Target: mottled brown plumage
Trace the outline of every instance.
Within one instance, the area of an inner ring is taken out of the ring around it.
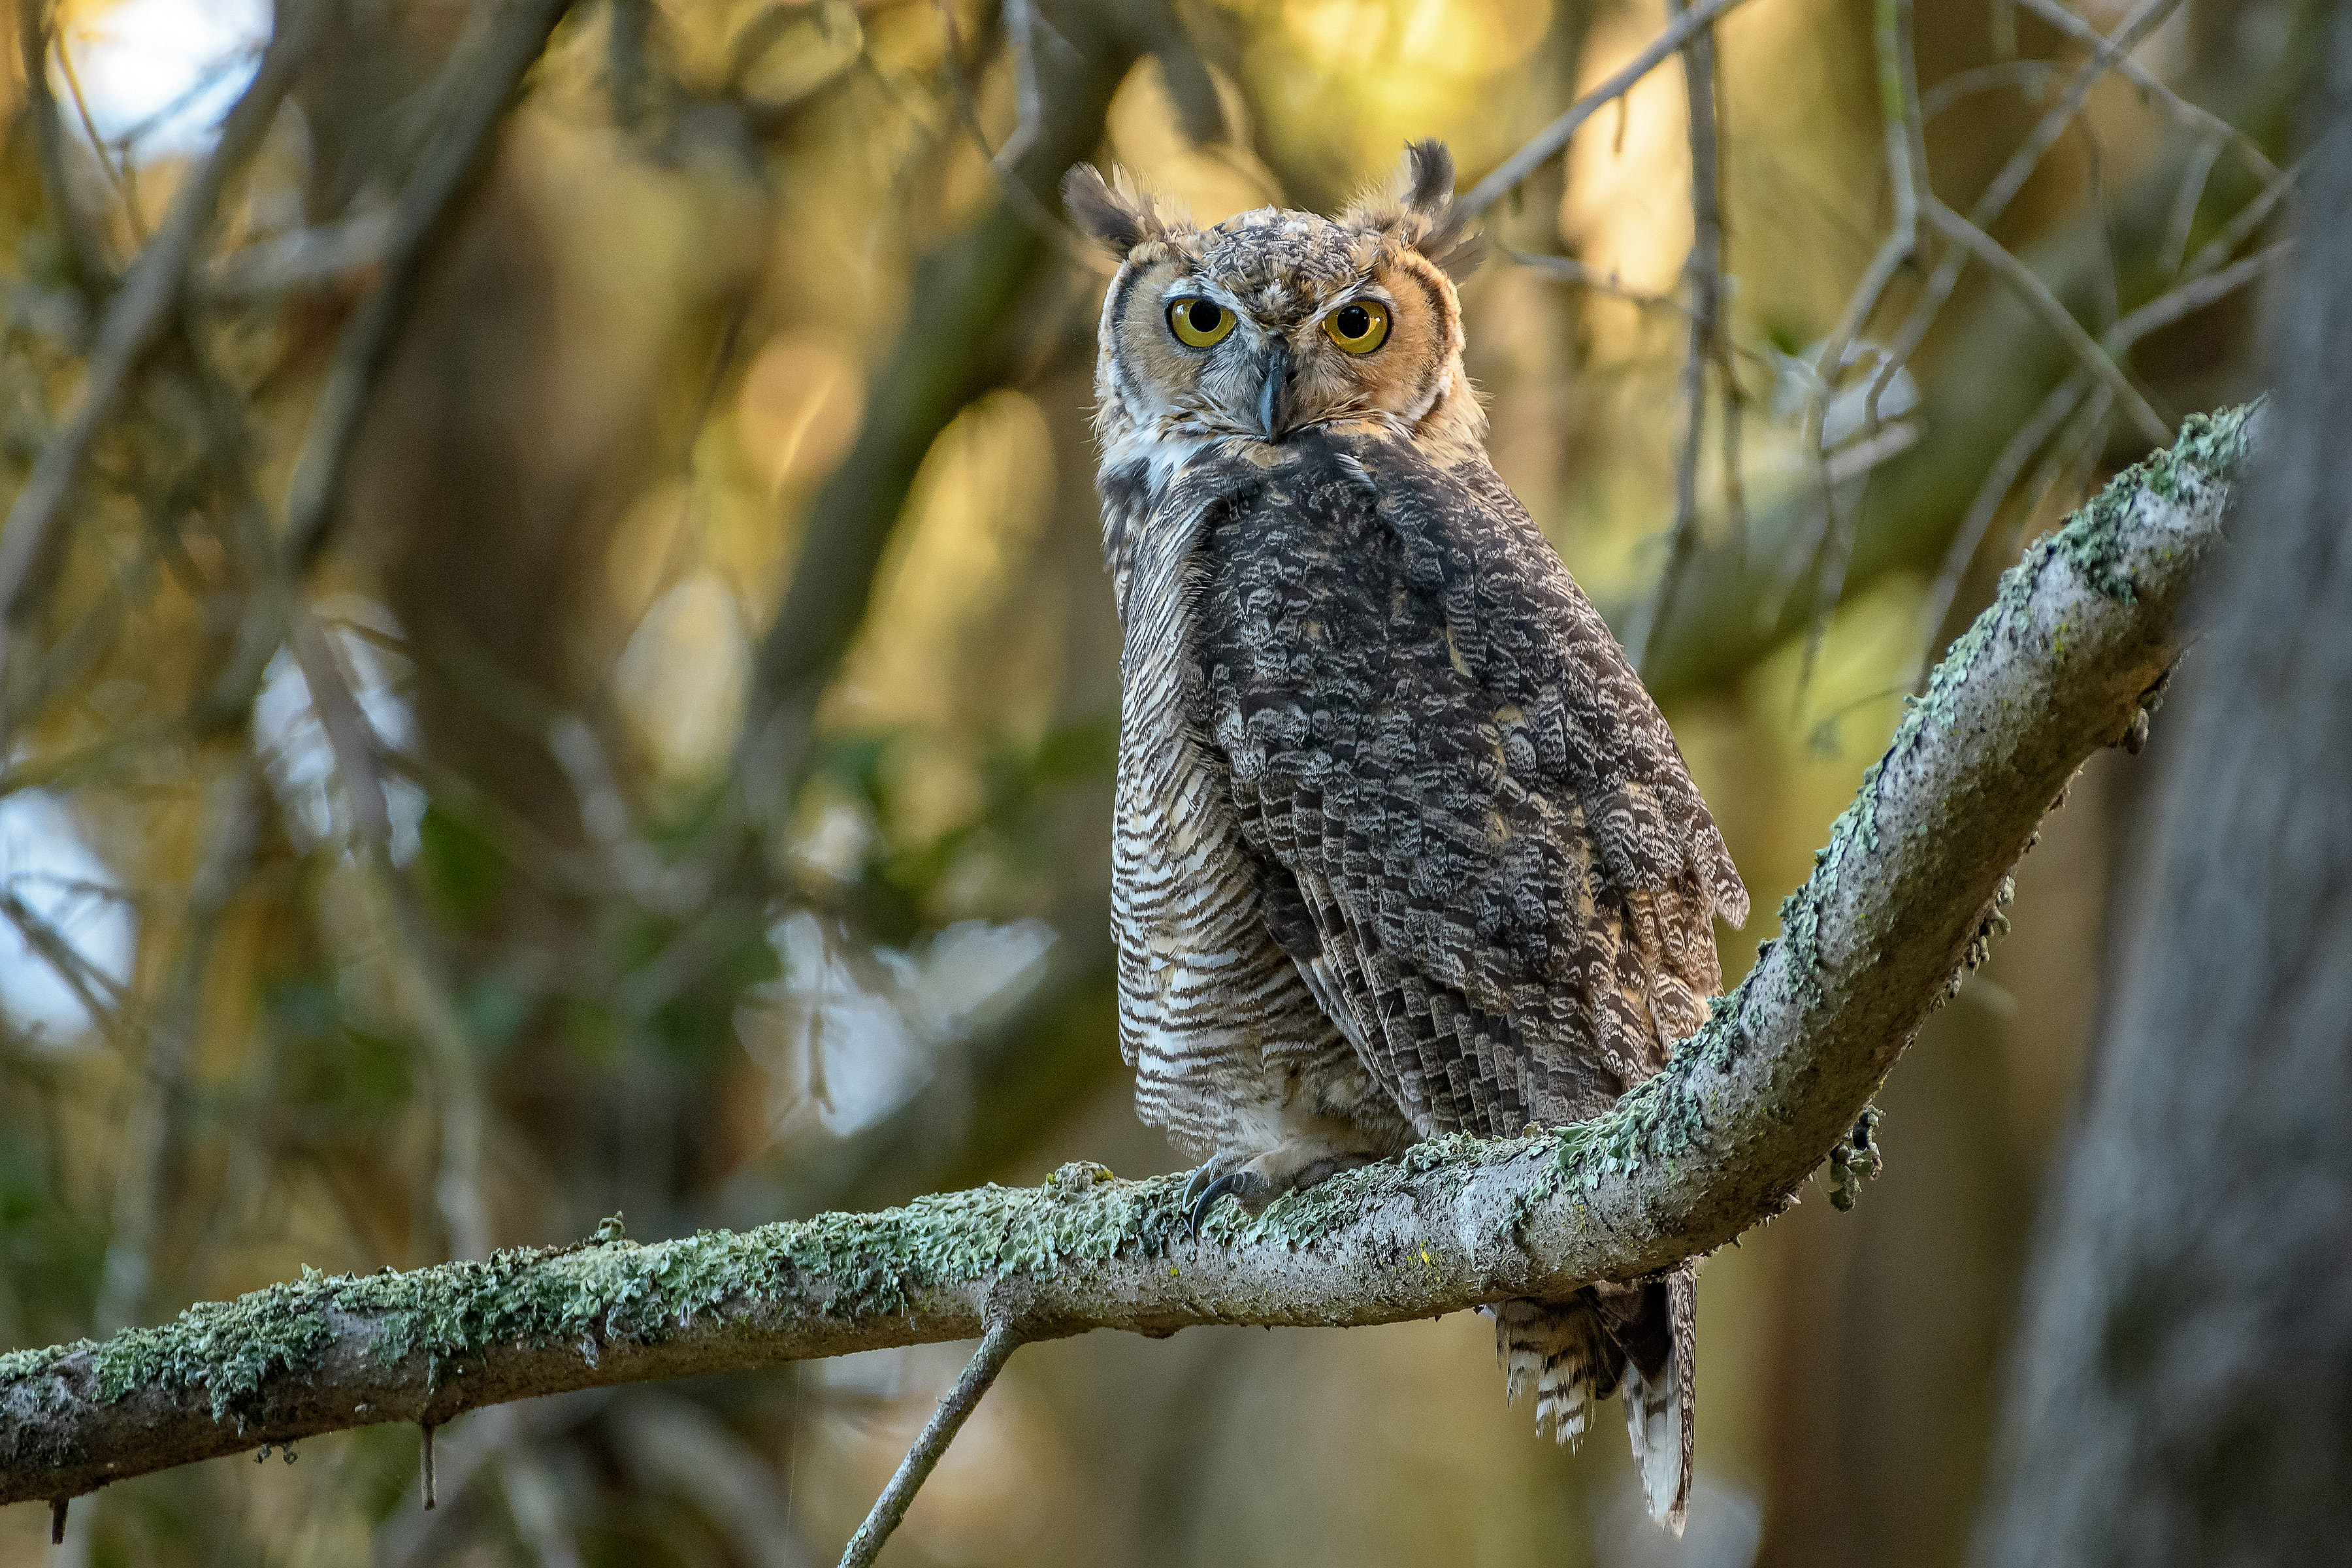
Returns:
[[[1138,1069],[1139,1109],[1194,1159],[1202,1207],[1229,1193],[1248,1206],[1445,1131],[1504,1134],[1592,1117],[1663,1064],[1720,984],[1713,919],[1745,920],[1748,898],[1669,731],[1609,631],[1484,455],[1484,420],[1462,369],[1451,159],[1427,143],[1411,150],[1396,197],[1362,204],[1337,220],[1265,208],[1203,231],[1082,167],[1066,186],[1072,215],[1123,258],[1106,300],[1097,376],[1107,550],[1127,630],[1114,888],[1124,1052]],[[1539,1414],[1564,1441],[1583,1430],[1591,1399],[1622,1392],[1654,1509],[1678,1527],[1688,1489],[1695,1275],[1688,1265],[1659,1280],[1594,1284],[1565,1302],[1507,1302],[1496,1314],[1513,1397],[1535,1383]]]

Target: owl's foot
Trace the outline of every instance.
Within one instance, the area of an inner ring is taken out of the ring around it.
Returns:
[[[1294,1139],[1255,1156],[1245,1151],[1220,1151],[1193,1173],[1181,1195],[1189,1212],[1188,1226],[1194,1237],[1220,1198],[1231,1195],[1249,1215],[1257,1215],[1285,1192],[1315,1184],[1343,1171],[1368,1163],[1380,1157],[1376,1152],[1337,1146],[1318,1139]]]

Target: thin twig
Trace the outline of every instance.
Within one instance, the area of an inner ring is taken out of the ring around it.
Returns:
[[[101,1034],[120,1047],[129,1032],[124,1016],[135,1000],[119,982],[98,968],[56,924],[27,905],[14,889],[0,882],[0,913],[62,984],[66,986]]]
[[[987,163],[1011,206],[1029,226],[1076,262],[1091,270],[1107,270],[1108,261],[1095,247],[1083,241],[1064,221],[1055,215],[1014,172],[1019,153],[1009,137],[1003,151],[991,149],[962,68],[961,31],[954,16],[953,0],[937,0],[945,38],[945,59],[957,121]],[[1038,121],[1030,121],[1025,127],[1031,142],[1036,139]]]
[[[2062,68],[2057,62],[2039,59],[2009,59],[1963,71],[1943,79],[1921,95],[1922,121],[1933,122],[1941,114],[1973,95],[2011,87],[2022,95],[2038,97]]]
[[[1913,53],[1910,39],[1910,0],[1876,0],[1874,27],[1885,165],[1895,205],[1892,230],[1874,257],[1815,361],[1815,420],[1819,417],[1818,404],[1844,374],[1851,342],[1863,332],[1896,271],[1916,253],[1920,196],[1927,183]],[[1812,433],[1818,446],[1818,427]]]
[[[918,1489],[930,1475],[957,1433],[1021,1343],[1022,1336],[1008,1324],[1000,1322],[989,1328],[979,1348],[951,1390],[944,1396],[866,1519],[846,1545],[839,1568],[870,1568],[886,1541],[901,1521]]]
[[[1690,309],[1672,295],[1642,291],[1623,283],[1616,270],[1604,273],[1574,258],[1524,252],[1495,241],[1495,248],[1508,260],[1550,279],[1586,289],[1644,309],[1671,310],[1687,316]]]
[[[1937,634],[1986,531],[2028,463],[2092,390],[2093,377],[2080,367],[2051,391],[2035,413],[2014,433],[1990,470],[1951,542],[1923,607],[1920,642],[1906,689],[1922,682]],[[2117,360],[2141,339],[2218,301],[2259,278],[2290,253],[2293,241],[2283,241],[2217,271],[2209,271],[2228,250],[2210,246],[2179,273],[2179,285],[2116,321],[2101,337],[2101,346]],[[2020,515],[2032,515],[2065,466],[2054,454],[2052,461],[2031,487],[2033,493]],[[2256,199],[2257,217],[2243,227],[2249,233],[2294,182],[2293,170]]]
[[[2058,0],[2013,0],[2025,5],[2049,25],[2092,47],[2096,63],[2117,70],[2179,122],[2198,130],[2207,137],[2221,139],[2238,154],[2266,190],[2281,183],[2284,176],[2250,136],[2218,115],[2181,97],[2146,68],[2127,49],[2099,33],[2093,25]]]
[[[1818,573],[1802,665],[1793,700],[1801,711],[1815,660],[1842,589],[1853,536],[1837,504],[1838,479],[1830,471],[1838,459],[1823,450],[1828,399],[1850,364],[1853,342],[1867,324],[1896,271],[1913,260],[1918,249],[1917,219],[1929,184],[1912,38],[1913,12],[1910,0],[1876,0],[1874,28],[1885,162],[1895,205],[1894,224],[1813,363],[1804,421],[1806,458],[1814,471],[1822,522],[1781,565],[1770,612],[1776,622],[1787,596],[1826,543],[1835,547],[1832,569]],[[1880,437],[1875,384],[1864,408],[1864,447],[1875,447]],[[1877,380],[1891,380],[1891,373],[1882,366]]]
[[[21,0],[18,5],[19,38],[29,116],[47,203],[63,236],[77,275],[76,281],[84,293],[94,297],[112,282],[112,268],[99,237],[74,200],[65,158],[65,140],[61,117],[46,72],[50,40],[46,23],[48,7],[42,0]]]
[[[492,132],[522,78],[544,50],[549,36],[573,0],[515,0],[497,12],[478,54],[455,68],[470,71],[463,85],[450,94],[440,133],[432,140],[394,204],[383,245],[382,280],[339,335],[296,462],[288,495],[282,548],[293,578],[302,576],[325,543],[335,519],[342,477],[369,396],[391,357],[429,254],[456,202],[482,167]]]
[[[273,38],[253,81],[227,115],[217,144],[200,171],[176,194],[161,232],[132,267],[100,328],[79,397],[43,448],[0,533],[0,623],[21,624],[30,608],[28,592],[97,437],[111,416],[136,370],[166,331],[227,184],[257,150],[317,32],[317,17],[325,7],[303,6]]]
[[[1824,537],[1826,551],[1816,583],[1815,613],[1810,623],[1792,698],[1791,721],[1801,718],[1819,655],[1825,643],[1831,621],[1843,595],[1864,502],[1868,495],[1868,482],[1865,477],[1863,490],[1851,506],[1842,510],[1832,507],[1827,517]]]
[[[1695,30],[1683,48],[1685,76],[1694,240],[1684,269],[1690,287],[1690,333],[1680,388],[1685,424],[1675,471],[1676,509],[1665,563],[1646,613],[1628,643],[1628,658],[1638,672],[1643,667],[1656,630],[1671,615],[1675,595],[1697,546],[1697,472],[1705,432],[1706,367],[1718,357],[1722,286],[1723,241],[1717,102],[1717,58],[1713,28]],[[1679,16],[1685,9],[1683,0],[1669,0],[1669,14]]]
[[[2037,123],[1971,206],[1966,220],[1980,232],[1990,230],[2082,109],[2095,85],[2108,72],[2111,55],[2102,52],[2080,67],[2059,99]],[[1958,286],[1968,260],[1978,253],[1964,244],[1950,243],[1893,343],[1869,393],[1869,409],[1874,416],[1877,403],[1895,374],[1916,352]],[[2126,53],[2177,8],[2182,0],[2146,0],[2119,25],[2112,39],[2116,49]]]
[[[2294,242],[2283,240],[2263,250],[2210,275],[2193,279],[2143,305],[2117,321],[2105,339],[2111,353],[2118,353],[2147,335],[2226,298],[2287,258]]]
[[[2171,430],[2110,354],[2080,324],[2031,268],[1969,221],[1929,195],[1921,209],[1931,225],[1971,252],[2010,287],[2066,345],[2081,365],[2112,390],[2120,405],[2149,442],[2160,446],[2170,443]]]
[[[54,50],[59,68],[65,78],[82,131],[101,169],[120,200],[136,242],[142,247],[150,240],[140,212],[135,184],[124,167],[117,163],[94,121],[71,54],[62,35],[54,39]]]
[[[2263,192],[2233,216],[2182,270],[2182,278],[2199,276],[2219,266],[2256,231],[2294,188],[2307,155],[2286,172],[2286,176],[2280,185]]]
[[[1044,111],[1044,97],[1036,68],[1034,47],[1035,17],[1030,0],[1003,0],[1003,17],[1013,67],[1016,98],[1016,125],[992,160],[1000,173],[1009,173],[1036,141],[1040,133]]]
[[[2186,258],[2187,246],[2211,174],[2226,143],[2221,138],[2210,135],[2200,140],[2189,157],[2157,258],[2158,270],[2168,276],[2177,275]]]
[[[140,1064],[137,1095],[121,1136],[121,1163],[117,1170],[112,1220],[94,1316],[100,1332],[112,1332],[142,1320],[171,1169],[171,1139],[189,1063],[203,1020],[203,984],[221,928],[250,870],[261,823],[262,789],[258,768],[248,755],[216,781],[198,868],[188,888],[186,909],[168,962]]]
[[[1626,94],[1651,71],[1743,0],[1702,0],[1674,21],[1629,64],[1570,108],[1515,153],[1465,195],[1455,198],[1452,210],[1457,222],[1465,223],[1478,216],[1527,179],[1538,168],[1564,149],[1580,126],[1602,107]]]

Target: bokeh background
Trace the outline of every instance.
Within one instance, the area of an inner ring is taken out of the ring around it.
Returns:
[[[1041,1175],[1072,1157],[1144,1175],[1177,1163],[1134,1113],[1114,1034],[1107,897],[1118,633],[1101,563],[1087,419],[1102,269],[1055,219],[1054,176],[1075,157],[1111,159],[1211,221],[1269,202],[1328,209],[1433,134],[1479,178],[1666,25],[1650,0],[583,1],[570,10],[424,258],[305,574],[258,566],[339,351],[383,277],[386,233],[499,8],[487,0],[352,0],[334,5],[190,273],[187,308],[128,390],[9,630],[0,707],[0,1347],[99,1334],[279,1279],[576,1239],[615,1213],[643,1239]],[[1966,1555],[2039,1195],[2081,1082],[2115,879],[2150,759],[2095,759],[2020,871],[2013,934],[1905,1058],[1881,1100],[1888,1171],[1843,1215],[1820,1191],[1708,1263],[1700,1300],[1699,1498],[1679,1544],[1641,1519],[1613,1415],[1572,1455],[1504,1406],[1488,1324],[1472,1315],[1351,1333],[1199,1329],[1161,1342],[1107,1334],[1024,1349],[966,1430],[884,1557],[894,1564],[1954,1564]],[[1881,360],[1927,276],[1908,266],[1857,331],[1858,380],[1811,368],[1893,221],[1870,0],[1748,0],[1718,29],[1725,313],[1696,477],[1695,573],[1644,662],[1760,911],[1722,946],[1740,973],[1934,652],[1988,599],[1998,570],[2149,440],[2094,395],[2046,414],[2072,362],[2012,294],[1976,268],[1900,365]],[[419,1510],[415,1430],[388,1426],[121,1485],[76,1504],[62,1549],[37,1508],[0,1511],[0,1563],[761,1564],[830,1563],[964,1353],[937,1347],[483,1411],[441,1434],[438,1510]],[[1646,614],[1675,520],[1694,218],[1685,85],[1670,62],[1490,215],[1491,258],[1463,292],[1496,463],[1622,633]],[[118,279],[207,156],[276,20],[266,0],[16,0],[0,162],[0,467],[13,495],[77,394]],[[2132,59],[2179,100],[2107,73],[1992,227],[2097,335],[2193,273],[2263,251],[2286,206],[2252,208],[2292,151],[2315,6],[2291,0],[2077,1],[2087,27],[2146,23]],[[1965,211],[2032,133],[2090,47],[2010,0],[1937,0],[1914,23],[1931,188]],[[2165,419],[2243,399],[2261,384],[2252,285],[2137,338],[2126,363]]]

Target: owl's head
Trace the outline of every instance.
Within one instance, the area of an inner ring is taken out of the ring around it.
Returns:
[[[1064,182],[1065,199],[1073,220],[1122,259],[1106,299],[1099,338],[1097,387],[1106,437],[1239,437],[1274,444],[1303,427],[1364,422],[1428,445],[1476,440],[1482,421],[1462,367],[1460,311],[1453,278],[1475,263],[1453,213],[1454,161],[1443,144],[1423,141],[1410,147],[1396,180],[1334,218],[1271,207],[1247,212],[1205,230],[1133,189],[1123,177],[1108,184],[1091,165],[1076,165]]]

